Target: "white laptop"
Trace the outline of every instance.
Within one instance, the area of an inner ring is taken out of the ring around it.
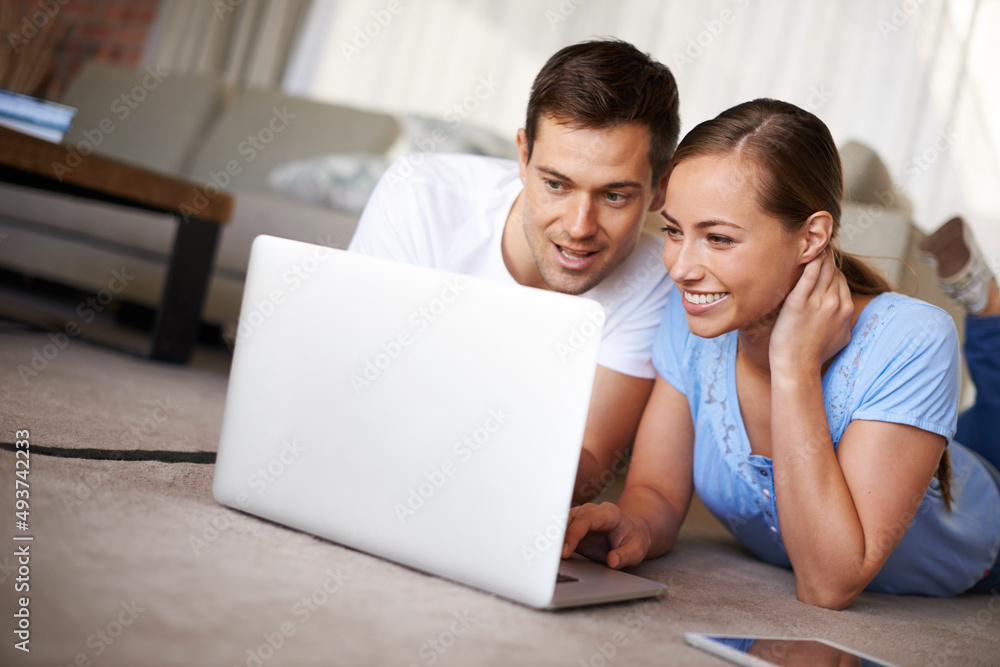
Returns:
[[[377,556],[542,609],[613,601],[660,594],[667,586],[580,559],[560,561],[562,543],[579,457],[604,317],[602,306],[592,300],[362,256],[316,245],[260,235],[252,246],[212,490],[218,502]]]

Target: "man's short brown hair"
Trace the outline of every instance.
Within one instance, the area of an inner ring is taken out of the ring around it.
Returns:
[[[609,39],[583,42],[563,48],[551,57],[536,77],[529,98],[526,125],[527,153],[530,160],[540,118],[547,116],[571,127],[594,129],[610,128],[627,122],[637,122],[648,128],[650,135],[649,157],[654,183],[662,176],[677,145],[680,126],[678,93],[675,79],[668,68],[624,41]]]

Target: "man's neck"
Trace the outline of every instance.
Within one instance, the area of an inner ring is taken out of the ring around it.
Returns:
[[[523,188],[513,203],[504,225],[501,242],[501,250],[504,263],[508,271],[515,281],[522,285],[546,289],[547,285],[543,281],[523,231],[523,218],[525,194]]]

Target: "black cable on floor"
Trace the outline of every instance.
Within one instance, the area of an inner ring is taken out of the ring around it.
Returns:
[[[189,452],[177,451],[137,450],[115,450],[91,448],[77,448],[57,447],[31,444],[29,452],[35,454],[65,458],[74,458],[119,461],[156,461],[168,463],[181,463],[214,464],[216,460],[216,452],[198,451]],[[0,449],[13,451],[17,449],[13,443],[1,442]]]

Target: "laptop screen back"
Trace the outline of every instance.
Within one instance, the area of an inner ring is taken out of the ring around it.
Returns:
[[[252,249],[229,385],[213,490],[217,501],[363,551],[536,606],[551,600],[591,392],[604,315],[600,305],[587,299],[473,278],[271,237],[258,237]]]

